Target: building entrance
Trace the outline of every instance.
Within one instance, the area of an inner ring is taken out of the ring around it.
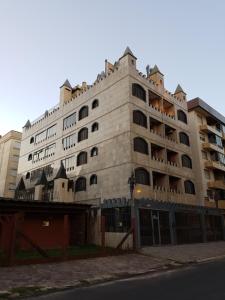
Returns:
[[[140,232],[141,246],[149,246],[156,245],[154,246],[165,244],[170,244],[171,242],[170,236],[169,217],[169,213],[168,211],[164,211],[147,209],[141,209],[139,210],[140,222]]]

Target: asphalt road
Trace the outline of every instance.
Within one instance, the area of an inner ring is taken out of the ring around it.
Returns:
[[[39,297],[31,299],[50,300],[102,300],[120,300],[125,299],[134,300],[171,300],[169,299],[176,300],[225,300],[225,260],[217,260],[219,261],[195,265],[185,268],[147,276],[113,282],[94,286],[86,288],[80,288]]]

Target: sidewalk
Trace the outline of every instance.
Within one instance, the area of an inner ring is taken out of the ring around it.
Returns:
[[[167,262],[166,260],[159,259],[138,254],[124,254],[126,255],[113,256],[91,259],[69,261],[60,263],[56,263],[37,265],[18,266],[14,267],[0,268],[0,300],[3,293],[7,291],[16,294],[20,289],[25,290],[25,288],[32,290],[37,286],[39,291],[43,291],[85,285],[103,282],[110,280],[130,277],[136,275],[145,274],[149,272],[164,269]]]
[[[38,293],[42,293],[72,287],[86,286],[107,281],[155,272],[183,266],[189,263],[195,263],[225,257],[225,242],[214,242],[212,243],[207,243],[184,245],[156,247],[146,247],[140,250],[140,254],[126,254],[122,255],[97,258],[68,261],[60,263],[54,263],[35,265],[31,265],[0,268],[0,299],[15,299],[20,296],[29,296]]]
[[[194,263],[212,260],[224,257],[225,259],[225,241],[221,241],[219,242],[201,243],[197,244],[179,245],[174,246],[152,247],[145,247],[140,250],[141,254],[147,255],[161,259],[166,259],[175,261],[179,263]]]

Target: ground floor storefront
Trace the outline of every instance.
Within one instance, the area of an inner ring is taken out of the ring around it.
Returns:
[[[108,245],[113,242],[113,238],[117,237],[119,243],[121,239],[125,239],[124,243],[126,248],[130,247],[132,243],[135,243],[137,248],[148,246],[155,246],[173,244],[185,244],[224,240],[225,238],[224,215],[224,211],[220,209],[189,205],[145,199],[141,199],[135,200],[132,208],[130,201],[125,199],[111,199],[105,201],[102,205],[102,216],[104,217],[106,237],[108,237]],[[126,240],[126,234],[130,231],[134,236],[133,241],[128,235]],[[132,232],[129,228],[134,227]]]

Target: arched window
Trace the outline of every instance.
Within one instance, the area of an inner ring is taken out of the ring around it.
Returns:
[[[88,106],[83,106],[79,111],[79,120],[80,120],[88,116]]]
[[[147,128],[147,118],[145,114],[139,110],[134,110],[133,113],[133,123],[137,124],[143,127]]]
[[[187,155],[182,155],[182,165],[183,167],[192,168],[192,162],[191,158]]]
[[[88,129],[85,127],[86,128],[82,128],[78,133],[78,142],[82,141],[83,140],[88,139]]]
[[[79,166],[87,163],[87,152],[83,151],[79,153],[77,157],[77,166]]]
[[[97,176],[98,175],[94,174],[92,176],[91,174],[90,181],[90,185],[97,184]]]
[[[93,147],[91,150],[91,157],[97,156],[98,154],[98,148],[97,147]]]
[[[92,124],[91,131],[93,132],[98,131],[99,127],[99,124],[96,122]]]
[[[184,144],[188,146],[190,146],[189,136],[185,133],[184,132],[180,132],[179,135],[180,143]]]
[[[140,85],[136,83],[133,83],[132,86],[132,95],[139,98],[140,99],[146,102],[146,92],[144,88]]]
[[[75,187],[75,191],[77,192],[82,191],[86,191],[86,178],[84,177],[80,177],[76,180]]]
[[[150,177],[149,173],[146,169],[142,168],[139,168],[135,169],[135,175],[136,183],[146,185],[150,185]]]
[[[178,120],[182,121],[182,122],[187,124],[187,117],[185,113],[181,110],[178,110],[177,113]]]
[[[148,151],[148,144],[143,138],[137,137],[135,138],[134,139],[134,151],[139,152],[145,154],[147,154],[147,156],[149,152]]]
[[[32,159],[32,154],[29,154],[28,157],[28,161],[31,161]]]
[[[25,177],[26,179],[30,179],[30,172],[27,172]]]
[[[92,109],[94,109],[98,107],[99,105],[99,101],[100,100],[96,99],[94,101],[93,99],[92,105]]]
[[[192,181],[188,180],[184,181],[184,183],[185,193],[190,194],[195,194],[195,187]]]
[[[34,143],[34,137],[31,137],[30,140],[30,144]]]

